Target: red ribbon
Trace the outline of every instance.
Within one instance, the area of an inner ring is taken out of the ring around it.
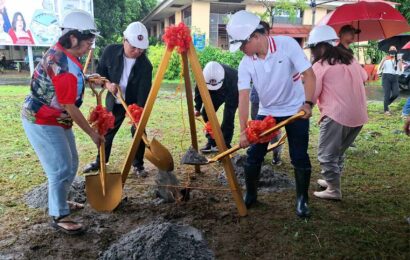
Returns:
[[[256,143],[267,143],[279,134],[279,131],[274,131],[273,133],[260,137],[261,134],[267,130],[268,130],[276,125],[276,120],[271,116],[267,116],[262,120],[252,120],[248,122],[248,126],[245,131],[247,136],[248,141],[253,144]]]
[[[181,22],[178,26],[172,25],[166,28],[164,34],[162,38],[163,40],[166,44],[169,49],[174,49],[172,48],[177,47],[177,52],[182,53],[186,52],[189,48],[192,41],[190,30],[185,24]]]
[[[132,104],[128,106],[128,110],[129,110],[132,116],[130,123],[131,124],[136,123],[134,124],[138,124],[141,118],[143,112],[143,108],[135,104]]]
[[[90,113],[89,118],[88,120],[92,127],[92,128],[97,130],[100,135],[105,135],[108,131],[108,130],[113,128],[114,126],[115,117],[113,116],[112,112],[108,112],[102,105],[97,105]]]
[[[210,122],[209,121],[205,124],[204,128],[204,132],[210,135],[213,140],[214,138],[214,136]]]

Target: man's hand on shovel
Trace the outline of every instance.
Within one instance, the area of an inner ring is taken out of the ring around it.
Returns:
[[[108,89],[109,92],[113,93],[114,96],[116,96],[118,90],[117,87],[118,85],[116,83],[106,82],[104,86],[107,90]]]
[[[240,137],[240,146],[241,148],[245,148],[249,146],[250,144],[250,143],[247,137],[246,132],[245,130],[241,132]]]

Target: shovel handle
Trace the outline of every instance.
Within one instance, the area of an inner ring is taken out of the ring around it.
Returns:
[[[99,149],[100,151],[100,174],[99,172],[101,184],[103,196],[105,196],[106,192],[105,184],[106,176],[106,167],[105,148],[105,144],[103,141],[100,145]]]
[[[260,136],[261,137],[265,136],[266,135],[270,134],[275,131],[292,122],[304,116],[305,114],[305,112],[303,111],[301,111],[296,114],[283,121],[271,128],[263,132]]]
[[[121,102],[121,103],[127,114],[133,122],[133,123],[137,128],[137,123],[134,122],[133,117],[130,111],[129,110],[127,105],[123,97],[122,92],[122,91],[119,85],[116,85],[117,89],[117,95],[114,96]],[[149,142],[145,134],[143,134],[142,137],[142,139],[144,143],[147,147],[147,148],[151,147],[149,145]]]
[[[304,116],[305,115],[305,111],[301,111],[291,117],[283,121],[271,128],[262,133],[260,136],[261,137],[269,134],[292,122]],[[215,162],[226,156],[239,150],[241,148],[238,144],[210,159],[209,162]]]
[[[285,142],[286,136],[287,138],[287,133],[285,133],[278,141],[268,146],[268,152],[284,144]]]
[[[87,56],[85,64],[83,68],[83,74],[85,74],[89,65],[89,64],[91,60],[93,50],[91,49],[90,49]]]

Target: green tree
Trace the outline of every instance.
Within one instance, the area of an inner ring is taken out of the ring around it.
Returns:
[[[400,3],[397,8],[401,13],[404,17],[405,16],[409,23],[410,23],[410,1],[408,0],[395,0],[394,2]]]
[[[97,39],[96,57],[98,57],[100,50],[109,44],[122,42],[122,33],[130,22],[142,20],[154,7],[157,3],[157,0],[114,0],[110,1],[100,0],[94,0],[94,14],[97,26],[101,33],[102,38]]]
[[[273,24],[274,22],[274,14],[278,12],[285,12],[289,14],[289,16],[290,20],[294,20],[296,18],[297,12],[298,10],[302,11],[306,9],[308,6],[305,1],[306,0],[278,0],[274,1],[270,0],[262,0],[258,1],[260,2],[265,6],[266,10],[265,14],[261,15],[261,19],[265,21],[269,20],[269,23]]]

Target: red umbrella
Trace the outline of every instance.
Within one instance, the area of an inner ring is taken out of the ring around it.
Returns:
[[[410,49],[410,41],[404,45],[401,49]]]
[[[349,24],[356,28],[361,30],[360,34],[356,35],[356,41],[363,41],[385,39],[399,34],[405,32],[410,31],[410,27],[405,17],[397,10],[387,3],[381,2],[373,2],[361,1],[354,4],[346,4],[339,7],[335,10],[325,16],[318,24],[319,25],[327,24],[333,27],[338,33],[342,26]]]

